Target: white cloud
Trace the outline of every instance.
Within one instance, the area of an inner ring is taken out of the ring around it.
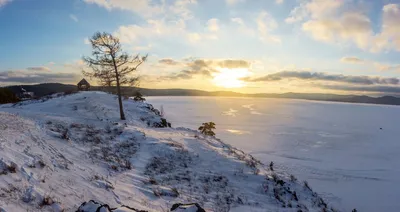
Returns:
[[[207,22],[207,27],[209,31],[213,32],[217,32],[219,30],[219,26],[218,22],[219,23],[218,19],[214,18],[210,19]]]
[[[279,43],[282,41],[281,40],[278,36],[274,35],[271,34],[271,32],[275,30],[278,26],[276,21],[275,21],[271,15],[264,11],[262,11],[258,16],[256,20],[258,33],[259,33],[259,38],[262,42],[269,43],[273,42],[274,43]]]
[[[361,49],[373,52],[379,52],[385,50],[393,50],[400,51],[400,4],[388,4],[383,7],[382,12],[382,22],[381,27],[376,27],[381,30],[376,33],[373,29],[373,24],[371,20],[363,9],[350,9],[355,8],[354,1],[336,1],[314,0],[307,0],[302,2],[299,6],[293,9],[285,20],[286,23],[302,22],[302,29],[309,34],[316,40],[328,43],[335,43],[341,45],[347,45],[351,44],[356,46]],[[362,2],[358,7],[362,7]]]
[[[347,63],[357,65],[362,65],[366,67],[367,68],[373,67],[377,70],[375,71],[400,71],[400,64],[389,64],[371,60],[366,60],[356,57],[350,56],[352,57],[344,57],[339,60],[343,63]]]
[[[370,39],[373,34],[371,27],[371,23],[368,17],[362,14],[349,12],[344,14],[339,18],[330,18],[316,19],[310,20],[304,23],[302,27],[304,31],[310,33],[312,37],[318,40],[326,42],[339,43],[347,43],[345,42],[355,43],[359,48],[364,49],[368,49],[370,43]]]
[[[79,20],[74,14],[70,14],[69,16],[73,21],[78,22]]]
[[[337,13],[338,9],[344,4],[344,1],[336,1],[316,0],[311,0],[307,1],[303,1],[299,6],[294,8],[290,13],[289,17],[288,17],[284,20],[288,23],[293,23],[297,22],[302,21],[308,17],[310,17],[314,19],[318,19],[332,16],[332,15]]]
[[[174,0],[172,4],[168,4],[164,1],[140,0],[85,0],[83,1],[89,4],[95,4],[108,10],[125,10],[130,11],[146,19],[151,18],[160,17],[167,17],[170,19],[183,19],[185,20],[193,18],[193,15],[191,11],[188,7],[197,4],[197,0]]]
[[[199,33],[190,33],[187,35],[190,42],[195,43],[201,40],[202,38]]]
[[[145,17],[149,17],[153,15],[162,13],[163,9],[162,10],[162,5],[155,5],[151,4],[151,0],[137,0],[133,1],[123,0],[85,0],[83,1],[89,4],[96,4],[109,10],[119,9],[120,10],[128,10],[138,14]]]
[[[238,24],[238,31],[242,33],[243,34],[250,36],[252,36],[256,35],[256,31],[251,28],[247,26],[246,25],[243,19],[241,18],[233,18],[232,17],[231,22],[236,24],[237,26]]]
[[[284,1],[285,0],[275,0],[276,4],[282,4]]]
[[[178,19],[188,20],[193,18],[194,16],[192,12],[189,8],[191,5],[195,5],[197,4],[197,0],[176,0],[174,4],[170,6],[169,5],[169,9],[172,13],[173,14],[178,17]]]
[[[380,33],[376,36],[374,42],[377,44],[373,47],[373,51],[377,51],[393,49],[399,51],[400,51],[400,4],[387,4],[382,9],[383,13],[382,18],[382,29]]]
[[[153,48],[153,45],[151,44],[147,44],[149,45],[141,46],[137,46],[132,49],[135,51],[147,51]]]
[[[0,0],[0,7],[1,7],[7,4],[8,3],[9,3],[13,0]]]
[[[235,5],[239,3],[243,3],[247,0],[225,0],[226,4],[231,6]]]
[[[232,18],[231,21],[235,23],[240,25],[244,25],[244,23],[243,19],[239,18]]]
[[[340,59],[341,62],[346,63],[352,63],[357,64],[364,63],[364,60],[356,57],[344,57]]]

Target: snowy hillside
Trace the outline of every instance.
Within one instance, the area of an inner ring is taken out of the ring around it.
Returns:
[[[76,211],[82,203],[91,200],[107,204],[111,207],[119,207],[123,205],[146,211],[168,211],[174,203],[197,203],[208,211],[222,212],[227,211],[335,211],[310,188],[307,183],[297,182],[294,176],[270,168],[251,156],[214,138],[201,136],[195,130],[179,128],[160,128],[168,125],[151,105],[124,99],[124,104],[127,121],[118,121],[119,113],[115,96],[99,92],[82,92],[77,94],[56,97],[48,100],[25,102],[15,105],[0,105],[0,211]]]

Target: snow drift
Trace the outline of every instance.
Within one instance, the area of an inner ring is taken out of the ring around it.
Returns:
[[[334,211],[307,183],[297,182],[294,176],[269,168],[253,157],[215,138],[199,135],[195,130],[180,128],[168,128],[169,123],[150,104],[135,102],[129,99],[124,101],[126,121],[118,120],[118,110],[116,96],[100,92],[82,92],[65,96],[54,96],[45,100],[24,102],[13,105],[9,104],[0,106],[0,211],[77,211],[83,202],[94,200],[100,204],[106,204],[111,208],[120,208],[124,206],[145,211],[169,211],[175,203],[196,203],[208,211]]]

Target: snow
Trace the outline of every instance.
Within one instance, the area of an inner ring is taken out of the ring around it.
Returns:
[[[326,202],[316,193],[299,181],[291,180],[289,173],[277,167],[275,171],[270,170],[252,156],[216,138],[199,135],[197,131],[185,128],[161,128],[164,124],[159,112],[147,103],[139,103],[129,99],[124,101],[127,121],[120,121],[116,97],[102,92],[81,92],[73,95],[57,95],[44,100],[32,100],[13,105],[0,105],[0,162],[1,166],[0,189],[0,211],[76,211],[81,204],[91,200],[119,209],[113,211],[128,211],[123,205],[145,211],[168,211],[174,203],[197,203],[208,211],[299,211],[297,210],[312,211],[331,210],[332,205]]]
[[[216,123],[216,135],[225,141],[253,155],[266,164],[273,160],[277,168],[293,174],[300,180],[307,180],[313,189],[319,193],[324,199],[344,211],[351,211],[354,207],[359,211],[398,211],[400,204],[397,200],[400,193],[400,187],[396,186],[400,181],[399,149],[400,145],[398,141],[399,133],[400,115],[398,106],[389,106],[324,102],[297,100],[250,98],[197,97],[149,97],[147,101],[157,108],[163,106],[167,119],[179,127],[195,128],[204,122],[212,121]]]

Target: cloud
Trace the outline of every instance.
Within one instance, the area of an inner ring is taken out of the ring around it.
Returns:
[[[170,58],[164,58],[166,59],[161,59],[158,61],[160,64],[169,65],[177,65],[181,63]]]
[[[235,4],[242,3],[243,3],[247,0],[225,0],[226,4],[230,6],[237,5]]]
[[[189,7],[197,4],[197,0],[176,0],[170,4],[166,4],[165,1],[139,0],[84,0],[85,3],[90,4],[95,4],[106,9],[110,11],[115,10],[123,10],[130,11],[142,17],[147,19],[153,17],[162,17],[170,19],[183,19],[185,20],[193,18],[193,15]]]
[[[0,0],[0,7],[4,6],[8,3],[9,3],[13,0]]]
[[[381,77],[361,76],[354,76],[338,74],[331,74],[320,72],[298,71],[283,71],[256,78],[248,78],[242,79],[249,82],[259,82],[278,81],[286,79],[293,79],[313,81],[326,81],[343,83],[365,85],[398,85],[400,81],[398,78],[385,78]]]
[[[247,26],[243,19],[238,17],[234,17],[236,18],[231,18],[231,22],[237,25],[238,25],[238,31],[243,34],[254,37],[257,33],[256,31],[251,28]]]
[[[244,22],[242,18],[231,18],[231,20],[232,22],[237,24],[240,25],[244,25]]]
[[[79,75],[72,73],[58,73],[50,72],[52,73],[46,72],[36,72],[21,70],[12,70],[14,71],[10,71],[0,72],[0,82],[7,83],[37,83],[58,82],[69,82],[76,81],[79,77]]]
[[[202,38],[199,33],[189,33],[187,36],[189,41],[192,43],[195,43],[201,40]]]
[[[69,15],[70,19],[71,19],[76,22],[80,21],[79,20],[74,14],[71,14]]]
[[[194,59],[192,58],[181,61],[177,61],[167,58],[166,59],[162,59],[158,62],[167,65],[175,65],[175,66],[179,65],[182,70],[171,74],[166,76],[160,77],[161,80],[174,80],[187,79],[191,79],[196,76],[199,76],[207,78],[212,78],[213,74],[218,73],[220,69],[235,69],[244,68],[249,69],[251,66],[251,62],[246,60],[238,59]]]
[[[219,23],[218,25],[219,20],[215,18],[211,18],[213,19],[209,19],[207,22],[207,27],[209,31],[213,32],[217,32],[219,29]]]
[[[38,71],[50,71],[50,68],[42,66],[38,67],[28,67],[27,70]]]
[[[177,73],[174,73],[170,75],[161,77],[160,79],[163,80],[176,80],[187,79],[191,79],[195,76],[201,76],[206,77],[208,78],[212,76],[212,72],[211,72],[208,70],[183,70]]]
[[[275,0],[276,4],[282,4],[284,1],[285,0]]]
[[[142,16],[146,17],[150,17],[150,16],[162,13],[163,9],[161,4],[151,4],[151,0],[137,0],[133,1],[117,0],[84,0],[85,3],[91,4],[95,4],[108,10],[127,10],[135,13]]]
[[[400,51],[400,4],[388,4],[383,7],[382,12],[383,12],[382,19],[382,29],[380,33],[376,35],[374,41],[373,41],[375,45],[372,47],[372,51],[378,52],[382,50],[393,50]]]
[[[181,42],[186,41],[190,44],[197,43],[201,41],[212,40],[218,39],[217,35],[213,33],[203,33],[193,32],[186,29],[186,25],[183,20],[175,22],[168,21],[162,20],[155,20],[151,19],[141,26],[137,25],[120,26],[113,34],[120,39],[122,43],[141,45],[144,43],[152,43],[159,44],[163,41],[172,39]],[[215,28],[212,29],[215,30]]]
[[[377,68],[378,68],[379,71],[400,71],[400,64],[384,64],[377,62],[371,62],[371,64]]]
[[[133,48],[135,52],[136,51],[148,51],[153,48],[153,45],[151,44],[147,44],[149,45],[140,46],[136,46]]]
[[[270,14],[265,11],[261,11],[263,12],[260,12],[256,20],[259,37],[260,40],[265,43],[280,43],[281,39],[277,36],[276,35],[272,35],[271,32],[275,30],[278,26],[277,22],[274,19]]]
[[[340,59],[341,62],[346,63],[358,63],[356,64],[362,63],[365,61],[361,59],[356,57],[344,57]]]
[[[299,6],[292,9],[289,16],[285,20],[286,23],[291,23],[302,22],[302,30],[310,35],[316,40],[328,43],[343,45],[351,44],[356,46],[361,49],[372,52],[380,52],[386,50],[391,50],[400,51],[400,4],[387,4],[382,7],[382,23],[375,27],[368,15],[368,11],[362,8],[364,7],[362,0],[355,5],[355,1],[336,1],[314,0],[305,0]],[[374,29],[380,29],[380,31],[374,31]]]
[[[360,64],[370,67],[374,67],[379,71],[400,71],[400,64],[387,64],[371,60],[366,60],[355,57],[344,57],[339,60],[343,63]]]
[[[368,17],[362,14],[350,12],[343,14],[337,18],[331,18],[317,19],[308,21],[303,24],[302,29],[310,34],[314,39],[325,42],[332,43],[344,43],[348,42],[356,44],[359,48],[364,49],[368,49],[370,45],[370,40],[373,33],[371,27],[371,22]]]

